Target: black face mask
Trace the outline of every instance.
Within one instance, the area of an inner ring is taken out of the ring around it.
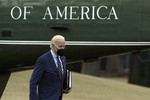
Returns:
[[[58,49],[57,52],[58,55],[60,56],[64,56],[64,49]]]

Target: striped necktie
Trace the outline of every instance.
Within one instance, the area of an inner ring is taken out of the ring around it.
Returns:
[[[61,63],[58,55],[57,58],[58,70],[59,79],[63,78],[62,77],[62,72]]]

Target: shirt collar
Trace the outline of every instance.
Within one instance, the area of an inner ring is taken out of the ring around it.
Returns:
[[[57,56],[53,51],[52,49],[50,50],[53,57],[54,58],[58,57]]]

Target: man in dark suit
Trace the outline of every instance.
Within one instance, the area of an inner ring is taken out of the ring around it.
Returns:
[[[51,43],[50,45],[51,49],[50,51],[44,54],[37,59],[33,72],[30,81],[30,100],[62,100],[63,92],[62,93],[63,85],[64,81],[66,72],[66,60],[64,55],[65,43],[65,39],[64,37],[60,35],[57,35],[52,38]]]

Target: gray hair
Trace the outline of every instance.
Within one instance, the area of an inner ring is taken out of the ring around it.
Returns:
[[[50,48],[52,48],[52,45],[55,44],[57,44],[55,43],[61,39],[63,39],[65,42],[65,38],[61,35],[56,35],[51,39]]]

